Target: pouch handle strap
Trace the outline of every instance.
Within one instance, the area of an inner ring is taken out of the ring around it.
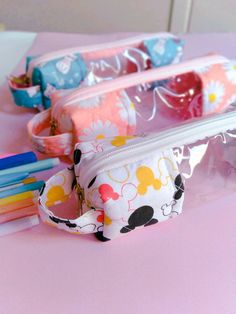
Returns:
[[[27,127],[29,136],[36,150],[40,151],[39,152],[47,154],[51,156],[61,156],[68,155],[72,152],[73,146],[73,137],[72,133],[63,133],[58,135],[50,136],[39,136],[38,134],[44,130],[50,128],[51,116],[51,109],[48,109],[37,114],[29,121]]]
[[[40,193],[39,202],[39,213],[42,220],[46,223],[50,225],[66,231],[71,233],[82,234],[95,233],[103,230],[103,212],[96,210],[88,210],[82,215],[75,219],[68,219],[59,217],[54,214],[48,207],[60,204],[65,202],[69,200],[74,190],[76,179],[74,172],[73,167],[67,168],[57,173],[48,180],[45,184],[43,188]]]

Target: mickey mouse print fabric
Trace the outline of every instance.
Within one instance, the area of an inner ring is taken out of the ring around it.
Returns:
[[[53,205],[58,202],[58,194],[54,193],[57,182],[68,181],[64,185],[63,190],[65,191],[62,195],[69,195],[73,180],[73,169],[66,169],[64,173],[60,173],[47,183],[39,202],[43,220],[50,224],[55,224],[60,228],[64,229],[70,232],[85,233],[96,232],[99,238],[106,239],[112,239],[118,236],[132,231],[137,228],[152,225],[180,214],[182,210],[184,186],[172,151],[168,150],[164,152],[156,152],[151,157],[129,162],[128,164],[126,159],[121,166],[109,169],[101,173],[83,177],[82,169],[89,163],[94,162],[100,153],[104,152],[109,153],[119,152],[121,147],[126,147],[127,143],[134,144],[137,142],[137,138],[117,136],[108,140],[97,140],[96,143],[84,142],[76,146],[74,157],[75,161],[74,172],[78,181],[77,190],[82,191],[81,203],[83,215],[74,220],[69,220],[61,219],[47,210],[47,206]],[[63,175],[67,180],[62,179]]]
[[[236,184],[235,140],[236,134],[235,124],[236,112],[232,106],[229,112],[192,121],[165,131],[141,137],[118,136],[108,139],[98,139],[88,142],[82,142],[76,145],[74,155],[74,166],[60,172],[47,181],[39,199],[40,216],[47,223],[67,231],[78,234],[95,233],[100,240],[107,241],[151,225],[157,225],[161,222],[177,216],[182,212],[183,208],[191,208],[195,206],[196,202],[209,200],[235,190]],[[81,213],[76,219],[61,218],[48,208],[68,200],[74,188],[77,192]]]

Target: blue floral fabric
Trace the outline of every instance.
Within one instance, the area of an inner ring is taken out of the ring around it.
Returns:
[[[158,67],[180,62],[183,52],[184,41],[176,38],[155,38],[148,40],[144,41],[144,45],[151,59],[151,60],[153,67]]]
[[[42,95],[41,91],[37,91],[36,93],[32,94],[31,94],[26,90],[28,89],[18,89],[10,88],[11,90],[12,95],[15,102],[18,106],[22,106],[28,108],[41,108],[43,104]]]
[[[15,103],[19,106],[23,106],[28,108],[39,107],[43,106],[46,109],[50,107],[51,103],[50,96],[55,90],[60,89],[65,89],[74,88],[80,85],[81,81],[83,81],[87,73],[87,68],[85,63],[83,59],[79,54],[74,54],[76,55],[67,56],[46,62],[34,68],[32,75],[32,85],[40,87],[38,92],[29,92],[33,87],[25,88],[17,88],[12,86],[10,87]],[[26,68],[28,68],[29,64],[34,57],[28,57],[26,63]]]

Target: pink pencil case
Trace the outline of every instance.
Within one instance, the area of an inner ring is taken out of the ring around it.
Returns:
[[[209,201],[230,193],[235,193],[236,183],[236,123],[236,112],[234,106],[230,106],[228,112],[201,118],[193,119],[174,127],[170,124],[167,129],[146,136],[133,138],[119,136],[108,139],[98,139],[93,142],[83,142],[76,145],[74,153],[74,166],[65,169],[49,179],[41,192],[39,203],[40,217],[48,224],[71,233],[82,234],[94,233],[99,240],[107,241],[126,234],[131,234],[137,230],[177,217],[183,209],[187,211],[203,202]],[[65,202],[60,216],[54,206],[66,201],[71,197],[73,191],[77,194],[79,213],[74,219],[68,215],[67,207]]]
[[[108,80],[122,75],[138,71],[142,71],[152,67],[159,67],[167,64],[179,62],[183,52],[183,41],[175,36],[168,33],[157,33],[155,34],[144,34],[138,35],[125,39],[112,42],[82,47],[77,47],[60,50],[44,54],[40,56],[27,58],[26,73],[18,77],[13,77],[9,78],[9,86],[15,102],[18,106],[22,106],[30,108],[46,109],[50,107],[51,103],[50,95],[56,90],[61,89],[69,89],[81,86],[87,86],[92,85],[104,80]]]
[[[180,121],[224,111],[234,100],[236,92],[234,62],[217,55],[210,55],[180,63],[129,75],[118,78],[111,81],[103,82],[98,85],[72,91],[58,91],[52,95],[52,108],[36,115],[28,124],[28,132],[35,149],[52,156],[58,156],[71,155],[75,144],[82,141],[92,141],[113,136],[125,136],[140,135],[155,130],[159,130],[176,124]],[[40,135],[48,128],[51,128],[51,136]]]

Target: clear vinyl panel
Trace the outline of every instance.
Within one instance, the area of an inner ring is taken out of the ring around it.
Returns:
[[[201,117],[203,113],[202,88],[202,83],[200,77],[196,74],[192,72],[172,77],[166,80],[153,82],[127,89],[126,91],[136,110],[137,132],[137,136],[143,133],[147,133],[160,130],[164,128],[168,128],[191,118]]]
[[[206,202],[220,198],[229,194],[235,193],[236,189],[236,130],[221,133],[209,138],[195,142],[194,144],[177,147],[173,149],[185,187],[185,201],[184,208],[190,209]]]
[[[217,113],[221,113],[229,110],[229,108],[236,110],[231,105],[236,101],[236,86],[229,78],[228,70],[226,66],[221,64],[216,65],[200,68],[190,72],[186,70],[186,73],[170,77],[164,80],[153,81],[132,87],[124,89],[124,93],[126,93],[136,111],[136,135],[139,135],[156,131],[174,126],[179,123],[193,119],[198,119],[204,116],[211,115]]]
[[[145,48],[143,44],[138,47],[133,47],[127,48],[117,54],[113,54],[112,56],[93,58],[84,58],[87,68],[87,75],[84,81],[81,86],[91,86],[99,82],[106,80],[110,80],[126,74],[143,71],[151,68],[151,61],[150,57]]]
[[[67,108],[71,107],[78,108],[87,108],[87,112],[80,110],[80,117],[76,123],[82,119],[87,121],[86,128],[90,128],[90,124],[96,123],[101,120],[104,124],[109,125],[112,132],[103,129],[99,130],[99,135],[104,137],[118,135],[134,135],[139,136],[172,128],[172,127],[189,122],[191,120],[201,120],[203,117],[221,113],[235,108],[230,105],[235,102],[236,96],[236,89],[235,85],[227,81],[227,73],[224,72],[224,65],[213,65],[211,69],[209,65],[203,72],[203,69],[192,71],[187,70],[184,74],[175,75],[163,80],[150,80],[141,84],[132,82],[132,77],[141,82],[140,78],[135,75],[128,76],[124,79],[118,79],[108,83],[101,88],[95,87],[94,92],[91,88],[91,97],[87,93],[86,97],[76,95],[67,100]],[[90,117],[92,121],[87,120],[88,111],[91,112]],[[215,75],[215,70],[222,74],[220,77]],[[132,87],[116,88],[121,85]],[[118,126],[118,132],[114,131]],[[129,131],[125,132],[126,126]],[[81,125],[81,133],[83,130]]]
[[[87,75],[85,80],[82,84],[85,86],[90,86],[101,81],[113,79],[130,73],[139,72],[155,67],[159,67],[170,64],[179,62],[183,54],[183,43],[180,39],[174,38],[163,38],[146,40],[132,44],[128,47],[119,47],[111,50],[111,49],[100,51],[96,51],[88,53],[84,52],[82,55],[87,68]]]
[[[90,135],[90,129],[96,127],[96,131],[99,137],[106,137],[118,135],[134,135],[139,136],[168,129],[191,120],[200,120],[204,117],[222,113],[229,110],[236,99],[236,87],[235,83],[236,71],[231,69],[233,65],[229,61],[216,56],[211,56],[200,59],[189,61],[178,65],[146,71],[138,74],[132,74],[93,86],[89,89],[80,90],[70,94],[64,98],[62,96],[55,105],[52,113],[55,120],[59,120],[60,113],[60,109],[65,107],[68,112],[75,112],[73,124],[76,125],[78,138],[82,141],[90,139],[81,136],[85,129]]]

